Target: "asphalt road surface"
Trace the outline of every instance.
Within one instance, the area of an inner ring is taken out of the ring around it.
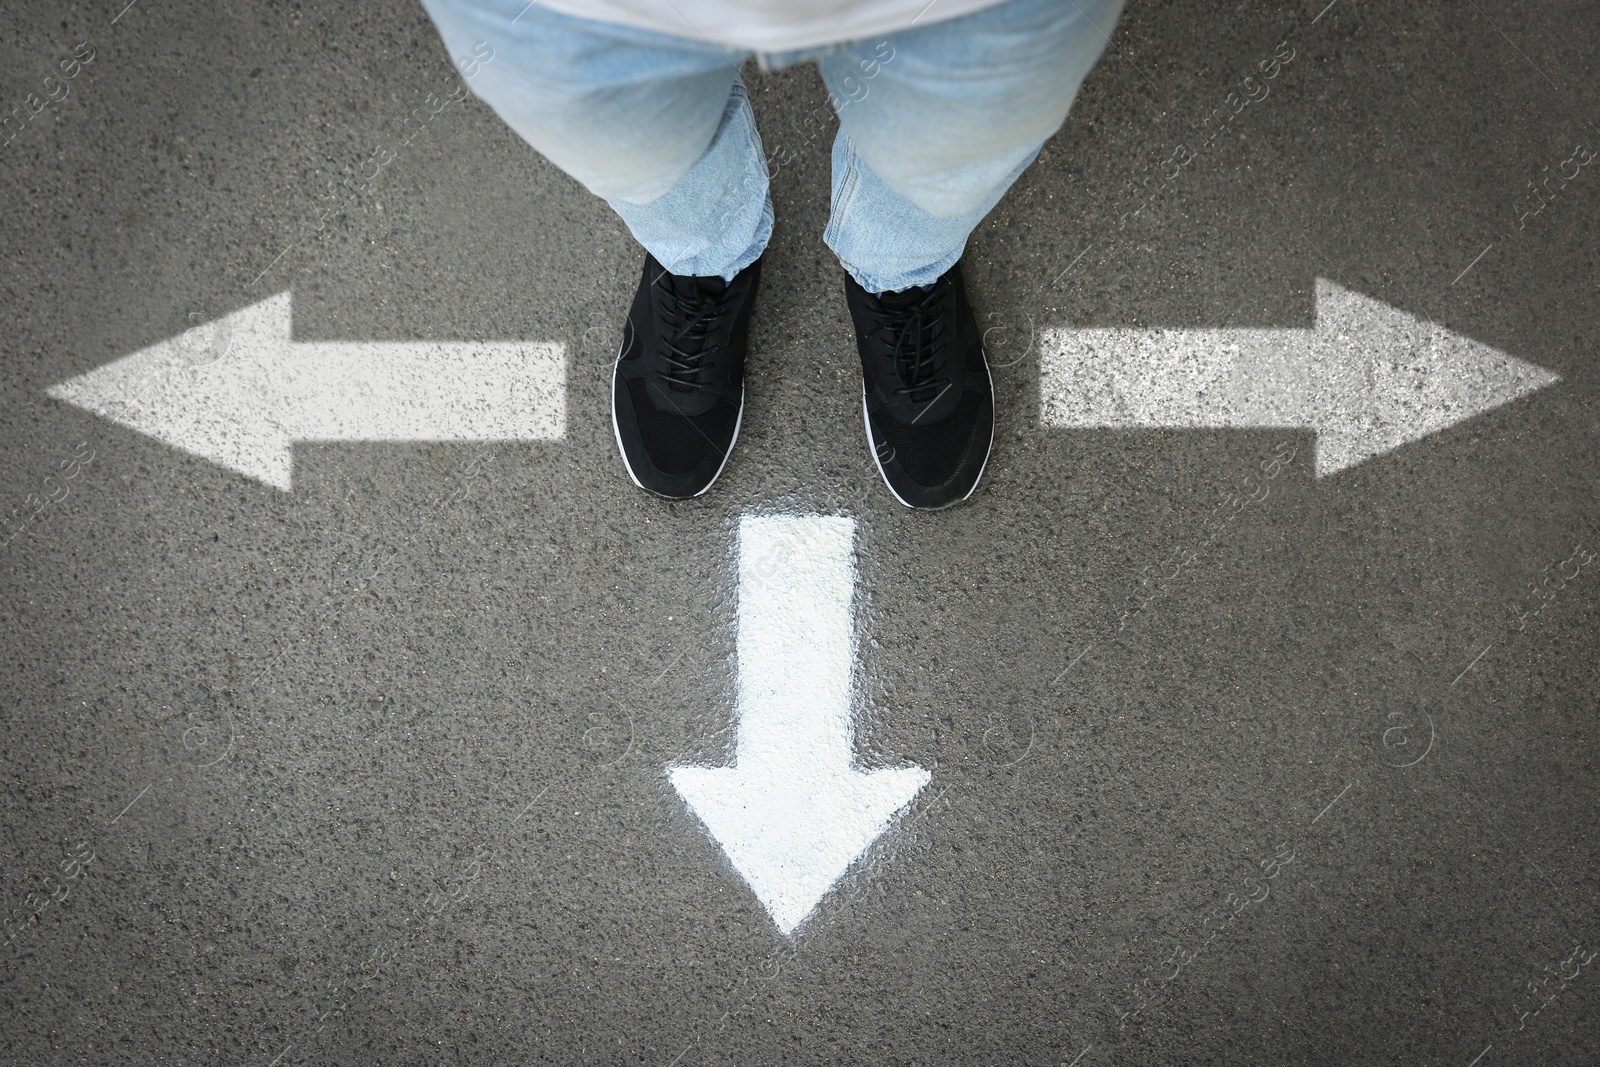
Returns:
[[[964,262],[997,380],[999,431],[986,480],[961,508],[912,514],[889,497],[866,452],[840,268],[822,243],[833,118],[814,66],[745,74],[768,151],[794,157],[773,179],[778,221],[754,321],[745,429],[723,479],[700,500],[668,505],[629,485],[608,425],[609,366],[643,255],[605,206],[537,156],[474,98],[415,3],[13,3],[0,19],[5,325],[0,372],[0,630],[2,637],[0,1059],[9,1064],[964,1064],[1583,1065],[1600,1061],[1600,810],[1596,728],[1600,517],[1596,367],[1600,15],[1579,3],[1131,3],[1062,130],[974,236]],[[910,795],[803,889],[796,850],[851,812],[795,801],[801,832],[743,847],[679,789],[679,769],[742,767],[756,796],[786,798],[783,771],[736,758],[761,730],[806,729],[833,752],[839,782],[894,781]],[[844,634],[831,720],[782,634]],[[490,353],[503,401],[468,425],[446,401]],[[418,430],[376,410],[396,397],[442,419]],[[824,531],[762,557],[760,531]]]

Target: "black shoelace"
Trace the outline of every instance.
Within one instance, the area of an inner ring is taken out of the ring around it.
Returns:
[[[666,366],[657,371],[669,387],[682,392],[708,387],[700,378],[700,372],[707,359],[715,353],[716,346],[710,343],[710,336],[731,301],[731,284],[720,293],[713,293],[688,280],[671,278],[661,286],[661,306],[668,323],[664,343]]]
[[[949,384],[949,379],[938,375],[944,365],[945,347],[945,316],[941,312],[942,289],[936,286],[924,293],[885,294],[876,298],[882,313],[879,325],[880,335],[887,341],[885,352],[893,361],[901,386],[893,391],[895,396],[906,396],[914,403],[925,403],[937,398]]]

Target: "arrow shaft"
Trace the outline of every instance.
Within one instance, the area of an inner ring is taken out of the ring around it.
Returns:
[[[1043,422],[1057,427],[1303,427],[1316,425],[1316,399],[1325,392],[1325,361],[1318,358],[1317,339],[1313,330],[1289,329],[1172,330],[1095,329],[1045,331],[1041,339],[1041,394]]]
[[[850,519],[822,516],[747,517],[740,525],[738,632],[738,766],[741,771],[757,769],[782,777],[826,771],[844,773],[850,766],[852,754],[851,699],[853,653],[852,604],[855,576],[852,552],[854,525]]]
[[[565,418],[565,365],[560,345],[495,343],[442,343],[294,342],[272,368],[269,389],[276,394],[285,430],[297,440],[513,440],[559,438],[563,435]]]

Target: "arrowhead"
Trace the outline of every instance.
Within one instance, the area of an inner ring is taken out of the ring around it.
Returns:
[[[292,434],[278,422],[283,410],[272,367],[288,350],[291,334],[290,294],[286,291],[188,332],[51,387],[47,394],[189,453],[286,491],[291,488]]]
[[[810,773],[792,768],[782,773],[759,773],[745,768],[672,767],[671,782],[707,827],[786,936],[799,925],[856,858],[886,829],[891,818],[914,798],[931,776],[919,766],[868,772],[826,770]]]
[[[1328,476],[1560,381],[1559,375],[1320,278],[1317,282],[1317,319],[1313,343],[1314,379],[1324,402],[1318,405],[1317,477]]]

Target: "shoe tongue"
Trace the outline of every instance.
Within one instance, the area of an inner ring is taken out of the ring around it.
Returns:
[[[691,298],[702,295],[710,295],[715,296],[723,294],[727,288],[727,282],[719,276],[703,277],[669,275],[667,277],[674,295],[684,298]]]
[[[877,296],[879,303],[890,310],[901,310],[911,306],[919,301],[931,290],[933,286],[918,286],[903,291],[882,293]]]

